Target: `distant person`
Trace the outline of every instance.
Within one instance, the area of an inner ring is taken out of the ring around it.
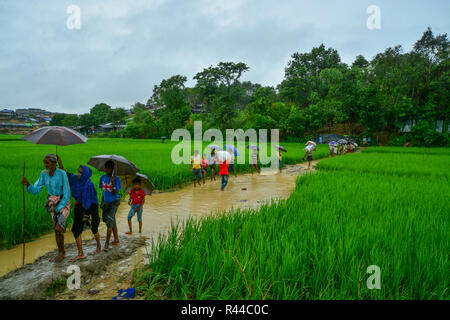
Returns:
[[[365,148],[367,145],[367,138],[365,137],[363,137],[363,144]]]
[[[132,181],[133,185],[133,189],[129,193],[129,198],[128,203],[131,207],[128,216],[128,221],[129,231],[125,233],[131,236],[132,232],[132,220],[133,216],[137,213],[137,218],[139,225],[139,233],[142,233],[142,220],[143,206],[145,203],[145,199],[146,193],[141,187],[141,180],[138,178],[136,178]]]
[[[256,147],[255,149],[252,149],[252,158],[251,171],[253,176],[254,168],[259,174],[260,172],[260,171],[258,167],[258,155]]]
[[[198,179],[198,182],[199,186],[201,185],[200,182],[200,181],[202,178],[202,172],[201,161],[202,159],[200,155],[198,150],[196,150],[195,149],[194,154],[191,158],[191,167],[190,169],[192,173],[193,171],[193,177],[194,187],[196,187],[196,183]]]
[[[282,153],[280,149],[278,149],[277,155],[278,163],[279,171],[281,174],[282,170],[282,165],[283,167],[282,158]]]
[[[101,250],[100,235],[98,231],[98,228],[100,221],[98,210],[98,203],[97,192],[93,183],[90,179],[92,175],[92,171],[89,167],[82,165],[79,166],[77,174],[69,173],[64,167],[61,158],[57,155],[58,164],[61,169],[66,171],[71,190],[72,197],[76,200],[74,208],[74,221],[72,227],[72,232],[76,241],[78,251],[78,255],[70,260],[74,261],[85,258],[82,243],[82,233],[87,226],[89,226],[94,236],[97,245],[95,253],[98,254]]]
[[[208,165],[208,161],[205,156],[205,158],[202,158],[201,162],[202,176],[203,180],[203,184],[205,185],[205,181],[207,172]]]
[[[105,164],[106,175],[102,175],[100,179],[99,186],[102,190],[102,200],[100,206],[102,210],[102,218],[105,223],[107,227],[106,241],[104,246],[103,251],[107,252],[109,249],[111,234],[113,233],[114,237],[114,241],[110,243],[113,245],[120,245],[117,226],[116,221],[116,213],[118,208],[120,204],[119,196],[119,190],[121,190],[121,183],[119,177],[112,174],[114,167],[114,161],[108,160]]]
[[[323,139],[321,135],[319,137],[319,144],[322,144]]]
[[[334,147],[332,144],[329,144],[329,153],[330,157],[333,157],[333,153]]]
[[[234,174],[235,178],[236,177],[236,173],[234,169],[234,166],[235,158],[233,150],[228,150],[228,152],[230,155],[230,159],[228,165],[229,172]]]
[[[228,163],[229,162],[225,161],[221,163],[219,163],[219,175],[220,175],[222,180],[221,183],[221,191],[224,191],[224,189],[226,186],[228,182],[229,175],[228,168]]]
[[[367,143],[368,141],[368,146],[371,146],[371,137],[368,137]]]
[[[211,175],[211,181],[216,180],[215,177],[215,173],[217,166],[217,160],[216,158],[215,149],[213,149],[208,157],[208,161],[210,169]]]
[[[308,169],[312,168],[311,167],[312,155],[313,150],[316,150],[316,145],[312,144],[308,144],[304,149],[306,152],[305,151],[305,155],[302,159],[303,160],[305,160],[305,156],[308,156],[307,157],[308,165]]]
[[[334,145],[333,149],[334,155],[336,155],[337,157],[338,153],[338,145]]]
[[[60,169],[56,168],[57,156],[53,154],[46,154],[43,159],[44,169],[40,174],[39,178],[34,185],[30,184],[26,177],[22,177],[21,183],[26,186],[26,190],[31,194],[38,194],[45,185],[48,195],[45,206],[46,210],[51,213],[56,242],[58,247],[58,255],[51,260],[53,262],[60,262],[65,258],[64,239],[64,233],[66,225],[66,220],[70,213],[70,203],[71,192],[69,183],[66,172]]]

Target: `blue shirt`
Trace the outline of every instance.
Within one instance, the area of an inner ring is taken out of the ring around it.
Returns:
[[[115,185],[117,190],[117,194],[115,196],[112,192],[112,188],[111,177],[109,177],[105,175],[102,175],[100,179],[99,188],[101,188],[102,189],[104,202],[112,202],[118,199],[119,199],[120,196],[118,191],[121,189],[121,183],[119,177],[115,176]]]
[[[62,196],[61,200],[55,209],[56,212],[60,212],[60,210],[66,206],[70,199],[71,192],[69,183],[66,172],[58,168],[57,168],[52,176],[51,176],[43,170],[40,175],[39,179],[32,186],[31,184],[27,187],[27,191],[32,194],[38,194],[42,189],[45,185],[49,195]]]

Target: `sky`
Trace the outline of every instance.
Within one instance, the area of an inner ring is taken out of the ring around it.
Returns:
[[[82,114],[98,103],[104,102],[114,107],[129,107],[136,102],[145,103],[152,94],[153,86],[174,75],[181,74],[188,78],[187,86],[195,86],[195,73],[221,61],[244,62],[251,68],[240,79],[274,87],[283,80],[285,67],[294,52],[304,53],[321,44],[338,50],[343,62],[351,64],[357,55],[362,54],[369,60],[387,48],[401,44],[407,53],[429,25],[436,35],[450,32],[449,18],[450,0],[409,1],[401,0],[317,0],[313,1],[295,0],[95,0],[0,0],[0,108],[43,108],[50,111]],[[371,4],[380,8],[380,29],[369,29],[366,24],[372,13],[366,10]],[[67,9],[72,5],[79,7],[80,28],[73,28],[76,15]]]

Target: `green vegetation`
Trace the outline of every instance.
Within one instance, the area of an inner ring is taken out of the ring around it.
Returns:
[[[336,157],[322,161],[317,173],[299,177],[295,191],[286,201],[265,205],[259,210],[238,210],[198,220],[191,219],[182,225],[174,226],[167,237],[162,237],[153,245],[149,266],[137,273],[137,289],[149,299],[372,299],[449,299],[448,278],[450,243],[450,204],[448,200],[450,189],[448,170],[450,155],[446,149],[439,155],[418,155],[405,148],[394,148],[387,154],[386,149],[370,148],[370,152]],[[381,290],[369,290],[366,285],[368,265],[378,265],[381,270]]]
[[[52,120],[51,125],[80,126],[90,127],[110,121],[115,125],[127,123],[123,133],[129,138],[157,138],[170,135],[175,128],[192,129],[194,120],[202,120],[204,130],[211,128],[280,129],[280,137],[285,140],[314,135],[321,129],[331,131],[339,123],[345,132],[374,138],[379,133],[385,133],[393,145],[402,145],[408,142],[417,146],[448,146],[450,141],[448,134],[449,118],[449,42],[446,34],[435,35],[429,27],[409,52],[405,52],[401,46],[389,47],[369,61],[360,54],[350,66],[342,62],[337,50],[320,45],[309,52],[293,53],[284,71],[284,79],[275,87],[265,87],[260,84],[242,80],[243,75],[251,68],[242,62],[222,62],[199,71],[193,78],[195,85],[187,88],[187,77],[179,74],[162,80],[154,89],[146,103],[135,102],[129,115],[121,108],[114,109],[104,103],[96,104],[88,113],[81,115],[56,115]],[[411,128],[411,133],[400,132],[407,123]],[[118,132],[112,132],[109,137],[119,137]],[[133,120],[126,122],[130,116]]]
[[[176,165],[171,162],[171,150],[178,142],[167,141],[163,144],[158,140],[110,139],[94,139],[90,138],[86,144],[58,147],[58,153],[62,159],[65,167],[71,172],[75,172],[80,164],[86,164],[92,156],[102,154],[117,154],[125,157],[137,165],[154,183],[157,189],[165,191],[192,181],[192,175],[187,164]],[[34,184],[43,168],[42,159],[45,153],[55,153],[55,147],[48,145],[36,145],[26,141],[16,139],[15,136],[0,135],[0,149],[7,151],[1,155],[0,168],[0,177],[6,189],[0,195],[1,212],[0,227],[0,246],[10,246],[21,241],[22,237],[23,216],[21,179],[24,161],[26,161],[26,177]],[[44,208],[44,203],[47,195],[45,189],[37,196],[26,193],[27,225],[27,240],[32,239],[44,233],[51,231],[51,220]],[[290,151],[282,157],[285,164],[299,163],[303,154],[303,144],[287,143],[283,145]],[[326,157],[328,153],[328,147],[322,144],[313,155],[316,159]],[[250,171],[250,166],[246,164],[236,164],[236,170],[241,173]],[[102,173],[94,169],[92,180],[97,187]],[[241,155],[245,157],[245,150],[248,164],[248,149],[239,150]],[[203,142],[203,148],[209,143]]]

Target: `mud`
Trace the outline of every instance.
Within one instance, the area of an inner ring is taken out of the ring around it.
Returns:
[[[70,261],[70,257],[77,256],[77,250],[75,242],[66,246],[66,257],[61,263],[54,263],[49,261],[57,254],[57,250],[52,251],[38,258],[34,263],[28,264],[0,278],[0,299],[45,299],[49,298],[48,291],[55,283],[65,281],[69,275],[66,271],[70,265],[79,265],[81,273],[81,281],[82,285],[90,282],[96,276],[107,270],[107,267],[117,261],[125,259],[133,254],[137,249],[145,244],[145,240],[142,236],[141,238],[122,238],[120,246],[112,246],[108,252],[102,252],[98,254],[94,254],[96,247],[95,240],[84,241],[83,245],[86,258],[74,262]]]

